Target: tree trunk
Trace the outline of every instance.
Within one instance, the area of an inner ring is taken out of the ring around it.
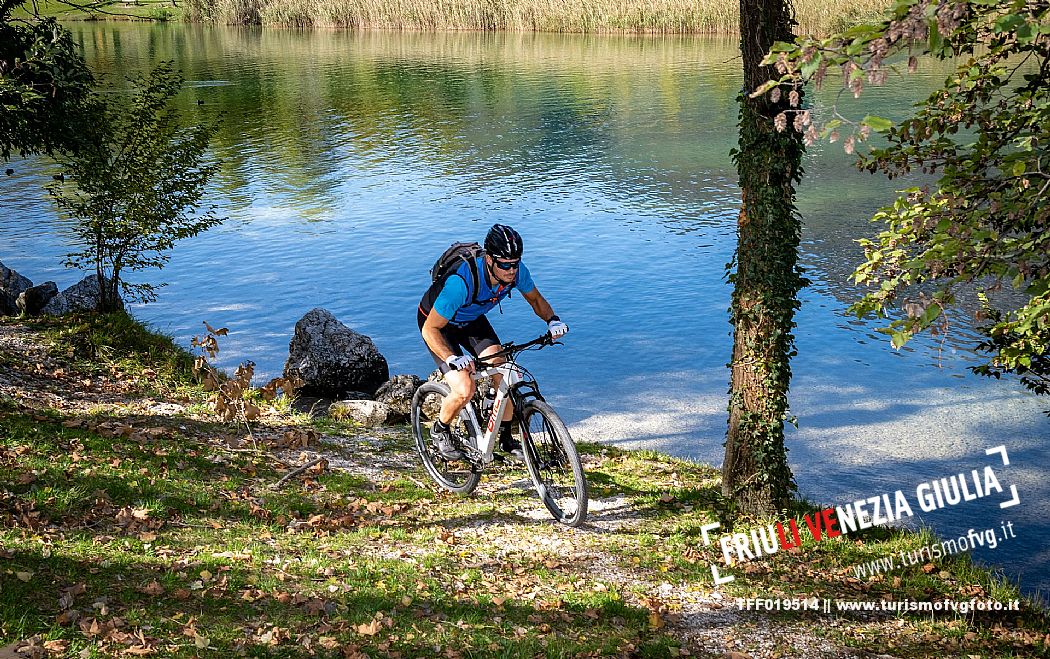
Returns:
[[[766,94],[752,99],[747,95],[765,81],[778,76],[772,68],[759,65],[775,41],[792,41],[794,22],[790,4],[785,0],[740,0],[741,49],[745,88],[740,97],[739,150],[734,154],[743,199],[738,220],[738,243],[735,259],[736,271],[729,276],[734,286],[730,318],[734,328],[729,416],[723,476],[723,494],[732,501],[738,514],[768,516],[786,508],[794,487],[784,444],[784,428],[790,372],[790,357],[794,354],[793,317],[798,306],[797,293],[806,283],[796,263],[802,223],[794,208],[794,185],[801,177],[802,136],[793,129],[790,110],[786,130],[777,132],[772,118],[789,109],[787,88],[776,103]]]

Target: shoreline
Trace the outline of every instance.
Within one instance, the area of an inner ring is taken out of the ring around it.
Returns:
[[[664,0],[656,5],[627,6],[612,0],[591,0],[584,4],[565,6],[545,0],[505,0],[490,4],[476,4],[471,0],[459,0],[450,3],[439,0],[416,0],[395,5],[378,5],[367,0],[345,0],[336,4],[311,0],[276,0],[266,3],[247,3],[234,0],[185,0],[177,5],[167,0],[148,0],[144,2],[111,2],[104,10],[109,13],[76,11],[62,5],[45,4],[41,14],[76,22],[113,21],[156,21],[189,24],[359,31],[436,32],[487,32],[666,36],[738,36],[738,6],[734,3],[698,5],[678,0]],[[798,33],[823,34],[842,30],[858,23],[878,19],[889,5],[878,0],[849,3],[832,0],[807,0],[797,4]],[[19,15],[29,14],[23,8]]]

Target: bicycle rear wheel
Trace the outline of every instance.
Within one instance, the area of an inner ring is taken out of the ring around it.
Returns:
[[[544,504],[557,521],[569,526],[576,527],[586,519],[588,504],[588,486],[578,453],[565,425],[551,407],[545,401],[533,400],[525,405],[520,423],[523,450],[528,471]]]
[[[427,472],[439,486],[447,490],[464,496],[470,494],[477,486],[480,480],[480,472],[467,460],[448,460],[439,453],[435,444],[430,438],[431,424],[437,419],[441,404],[450,391],[446,384],[438,382],[426,382],[418,389],[413,398],[411,412],[411,422],[417,449]],[[453,432],[463,437],[471,436],[469,429],[465,428],[462,419],[456,418],[452,425]]]

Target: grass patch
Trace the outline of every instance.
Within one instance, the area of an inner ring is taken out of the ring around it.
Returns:
[[[93,3],[74,3],[68,4],[54,0],[44,0],[36,5],[36,14],[42,17],[53,17],[60,20],[121,20],[179,21],[185,18],[184,9],[170,0],[124,0]],[[12,15],[16,18],[27,18],[33,15],[33,6],[27,2],[14,8]]]
[[[614,0],[581,0],[569,3],[546,0],[414,0],[398,3],[377,3],[372,0],[274,0],[263,4],[240,0],[191,0],[175,5],[169,0],[137,0],[91,4],[91,10],[49,0],[38,4],[39,16],[54,16],[63,20],[124,20],[189,21],[237,25],[258,25],[360,29],[444,31],[506,31],[584,33],[707,34],[736,34],[739,24],[737,4],[728,0],[700,3],[687,0],[659,0],[632,4]],[[859,3],[840,0],[801,0],[794,5],[801,32],[825,34],[878,18],[891,4],[885,0],[863,0]],[[22,19],[30,15],[30,5],[19,5],[14,15]]]
[[[441,541],[423,520],[449,505],[431,499],[431,509],[415,512],[409,508],[422,494],[412,481],[395,479],[379,490],[353,477],[336,474],[321,479],[320,488],[272,492],[266,486],[277,474],[245,456],[226,456],[220,464],[206,457],[207,445],[181,435],[140,445],[117,443],[83,429],[65,429],[58,419],[38,419],[6,406],[2,408],[0,482],[17,483],[0,500],[0,536],[5,566],[0,572],[0,645],[38,634],[103,653],[165,647],[174,654],[192,654],[201,649],[220,657],[243,652],[259,656],[305,656],[304,639],[320,650],[354,645],[373,656],[421,656],[438,647],[477,656],[575,656],[592,652],[610,656],[626,645],[664,650],[678,645],[673,638],[648,629],[647,613],[610,591],[554,603],[507,596],[505,585],[491,579],[491,566],[463,568],[460,548]],[[382,555],[398,546],[429,550],[437,541],[445,545],[422,560]],[[594,619],[585,632],[574,623],[584,612]],[[529,579],[530,586],[545,579],[539,571]]]
[[[89,371],[102,369],[117,370],[128,376],[135,377],[144,375],[175,385],[191,386],[197,381],[192,371],[194,357],[190,352],[175,344],[171,338],[155,331],[125,312],[115,312],[110,314],[78,313],[59,318],[46,316],[24,321],[27,326],[41,331],[53,357],[60,358]]]
[[[797,657],[817,635],[841,649],[877,650],[899,656],[1047,656],[1047,612],[1025,601],[1020,612],[951,614],[788,611],[755,613],[736,611],[735,598],[812,598],[855,601],[1021,599],[1013,584],[959,556],[857,579],[853,566],[933,543],[930,533],[876,528],[729,568],[738,579],[716,589],[709,566],[722,560],[718,546],[703,544],[703,527],[724,515],[717,469],[653,452],[631,452],[592,443],[580,446],[593,490],[591,523],[579,529],[560,528],[549,519],[518,466],[487,471],[480,492],[466,499],[435,490],[414,458],[384,470],[368,460],[414,455],[408,427],[369,431],[367,450],[345,458],[369,469],[306,474],[273,488],[288,466],[264,450],[231,448],[224,439],[231,428],[186,415],[154,432],[112,432],[113,424],[160,423],[112,411],[89,418],[0,398],[0,648],[13,644],[58,648],[67,655],[109,656],[151,652],[154,656],[607,657],[723,656],[723,641],[696,641],[693,635],[708,628],[713,601],[737,613],[727,628],[753,657],[768,652],[751,640],[755,629],[788,630],[775,651]],[[90,365],[89,356],[154,372],[183,358],[166,340],[117,318],[68,318],[34,324],[56,356]],[[346,422],[316,421],[300,415],[283,423],[322,429],[329,441],[358,438],[365,431]]]
[[[567,3],[550,0],[414,0],[393,4],[376,3],[369,0],[275,0],[258,7],[241,0],[190,0],[188,13],[191,20],[231,24],[254,24],[302,27],[338,27],[342,28],[441,31],[453,30],[597,33],[696,34],[735,34],[739,26],[739,6],[730,0],[700,3],[687,0],[657,0],[649,2],[625,3],[618,0],[583,0]],[[802,0],[794,5],[802,31],[824,33],[877,17],[892,5],[884,0],[866,0],[850,3],[839,0]]]

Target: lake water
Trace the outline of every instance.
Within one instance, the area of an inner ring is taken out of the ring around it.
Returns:
[[[738,192],[728,150],[734,147],[739,66],[734,41],[709,38],[311,32],[157,25],[81,24],[72,27],[94,69],[119,80],[160,59],[174,59],[188,80],[178,104],[187,115],[223,121],[214,149],[223,166],[207,196],[229,219],[224,225],[178,246],[160,279],[169,282],[158,302],[133,311],[186,346],[206,321],[231,328],[221,355],[225,367],[250,358],[263,378],[281,372],[294,323],[317,305],[374,339],[395,372],[427,373],[433,368],[416,330],[415,311],[433,260],[452,240],[481,239],[492,222],[512,223],[525,237],[527,261],[539,287],[571,329],[564,347],[528,355],[527,362],[578,438],[654,448],[715,464],[722,463],[731,339],[724,268],[734,250]],[[802,261],[814,285],[803,292],[790,402],[801,426],[788,432],[791,463],[803,496],[832,506],[901,489],[913,500],[916,484],[996,464],[1004,485],[1017,484],[1021,504],[1000,510],[998,496],[919,515],[947,539],[1011,521],[1017,537],[976,555],[1021,581],[1027,593],[1047,593],[1050,541],[1047,400],[1039,401],[1015,384],[972,377],[971,333],[959,322],[945,341],[925,336],[897,353],[870,324],[844,314],[856,291],[847,281],[860,253],[853,240],[873,231],[866,219],[903,184],[856,172],[838,145],[821,144],[809,152],[798,205],[805,219]],[[38,282],[53,278],[63,288],[81,277],[59,266],[68,245],[66,230],[41,188],[54,165],[33,160],[13,163],[15,175],[0,178],[0,260]],[[898,118],[946,77],[944,65],[930,64],[920,72],[843,109]],[[524,340],[545,330],[518,295],[490,315],[502,338]],[[1002,443],[1009,449],[1009,468],[984,450]],[[835,95],[826,92],[813,100],[817,114],[826,114]]]

